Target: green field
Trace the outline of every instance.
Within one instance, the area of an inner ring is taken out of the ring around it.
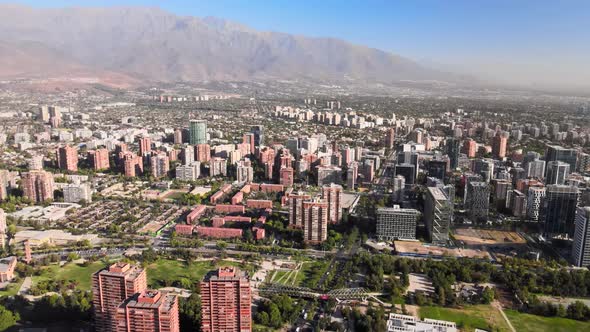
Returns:
[[[84,290],[90,290],[92,274],[105,266],[105,263],[101,261],[91,262],[88,266],[82,266],[75,263],[68,263],[61,267],[56,264],[51,265],[43,268],[41,275],[32,277],[33,285],[42,280],[46,280],[50,279],[57,280],[65,280],[67,281],[72,280],[78,282],[78,288]]]
[[[510,329],[498,310],[489,305],[471,305],[469,306],[465,306],[460,309],[437,307],[420,307],[419,312],[420,317],[456,322],[459,329],[463,331],[472,331],[476,328],[492,331],[509,332]]]
[[[564,318],[554,317],[546,317],[522,313],[514,310],[505,310],[505,312],[512,324],[517,331],[532,332],[565,332],[586,331],[590,331],[590,322],[583,322]]]
[[[214,270],[222,266],[236,266],[243,270],[247,271],[251,273],[253,269],[252,266],[244,266],[240,262],[226,261],[193,261],[188,263],[183,261],[159,259],[159,260],[147,266],[148,284],[150,287],[157,288],[166,286],[178,281],[191,282],[196,282],[201,281],[204,276],[210,271]]]
[[[237,266],[247,271],[252,272],[252,266],[248,266],[242,267],[241,263],[229,261],[203,261],[187,263],[182,261],[159,259],[159,260],[147,266],[148,285],[155,288],[167,286],[186,278],[187,283],[200,281],[206,273],[221,266]],[[32,277],[33,285],[42,280],[73,280],[78,282],[78,288],[82,290],[90,290],[92,274],[108,265],[102,261],[92,262],[86,267],[73,263],[68,263],[61,267],[56,264],[51,265],[43,268],[41,275]],[[15,290],[9,290],[16,292],[20,286],[19,284]]]
[[[18,283],[10,283],[5,290],[0,290],[0,297],[9,296],[13,296],[17,294],[23,282],[22,278]]]

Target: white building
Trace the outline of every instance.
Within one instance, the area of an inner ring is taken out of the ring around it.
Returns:
[[[387,331],[390,332],[457,332],[456,323],[447,321],[437,320],[425,318],[424,320],[420,320],[416,317],[405,315],[391,313],[387,322]]]
[[[181,181],[194,181],[198,179],[200,175],[200,162],[196,161],[193,162],[187,165],[181,165],[176,168],[175,172],[176,176],[176,180],[177,179]]]
[[[79,184],[69,184],[63,187],[64,198],[64,202],[71,203],[77,203],[84,199],[88,203],[92,201],[92,194],[90,186],[88,183],[81,183]]]

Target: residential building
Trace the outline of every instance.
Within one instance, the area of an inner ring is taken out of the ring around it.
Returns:
[[[200,284],[201,306],[201,332],[248,332],[252,330],[251,295],[250,282],[247,275],[243,272],[234,267],[223,267],[215,271],[206,275],[204,279]]]
[[[145,290],[132,296],[119,305],[117,309],[117,332],[180,332],[179,319],[178,296],[154,290]]]
[[[38,203],[45,202],[49,200],[53,200],[54,196],[54,183],[53,176],[51,173],[44,171],[29,171],[21,175],[21,184],[23,191],[23,195],[27,197],[33,201]]]
[[[170,165],[169,158],[166,154],[160,153],[151,157],[151,161],[150,163],[152,176],[157,179],[162,177],[166,177],[168,174]]]
[[[141,137],[139,141],[139,154],[140,156],[144,156],[150,153],[151,153],[151,143],[152,145],[151,138],[149,137]]]
[[[287,199],[289,207],[289,225],[291,226],[303,228],[304,225],[303,220],[303,202],[311,199],[311,196],[300,191],[296,194],[290,194]]]
[[[546,189],[543,187],[534,186],[536,187],[529,187],[527,195],[527,217],[531,220],[536,222],[539,221],[542,206],[542,202],[546,194]]]
[[[328,212],[328,204],[326,201],[319,199],[313,199],[311,200],[303,201],[302,212],[302,218],[304,234],[304,242],[316,244],[325,241],[327,238]]]
[[[63,187],[64,202],[71,203],[78,203],[83,200],[87,203],[92,202],[92,193],[89,183],[83,183],[77,184],[71,183],[73,184],[68,184]]]
[[[342,169],[339,167],[331,165],[325,166],[317,166],[317,185],[322,186],[327,184],[334,183],[338,184],[341,183],[341,177]]]
[[[294,182],[294,171],[292,167],[282,167],[279,172],[280,172],[280,184],[281,184],[287,187],[292,187]]]
[[[235,172],[237,172],[236,177],[237,181],[241,183],[248,183],[253,181],[254,177],[254,171],[252,166],[247,163],[243,162],[239,162]]]
[[[195,154],[196,160],[202,163],[209,162],[211,158],[211,149],[209,144],[197,144],[199,145],[195,145]]]
[[[74,148],[68,145],[58,148],[57,153],[57,160],[58,168],[70,172],[77,172],[78,168],[78,158],[77,149]]]
[[[184,181],[194,181],[198,179],[200,175],[200,162],[194,161],[186,165],[180,165],[176,167],[175,172],[175,176],[177,180]]]
[[[495,158],[500,159],[502,159],[506,157],[507,149],[508,138],[509,136],[508,132],[497,132],[493,140],[492,149],[492,154]]]
[[[94,170],[105,170],[110,168],[109,151],[105,148],[100,148],[102,149],[92,150],[88,151],[88,157],[90,165],[92,166]]]
[[[322,187],[322,199],[328,203],[328,221],[331,223],[339,223],[342,219],[342,194],[343,188],[339,185],[331,183]]]
[[[390,313],[387,323],[387,332],[458,332],[459,330],[454,322],[445,321],[426,318],[422,320],[412,316]]]
[[[227,174],[227,164],[226,159],[221,158],[217,157],[215,157],[210,160],[210,176],[214,177],[219,176],[226,176]]]

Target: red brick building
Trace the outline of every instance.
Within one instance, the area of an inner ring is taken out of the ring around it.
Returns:
[[[208,208],[204,205],[198,205],[187,215],[186,220],[187,224],[195,224],[195,220],[196,221],[206,212],[206,208]]]
[[[96,170],[110,169],[109,155],[109,153],[107,149],[103,148],[100,149],[88,151],[88,158],[90,163],[93,167]]]
[[[201,330],[204,332],[216,332],[220,331],[229,332],[247,332],[252,330],[251,303],[251,296],[250,283],[246,274],[233,267],[224,267],[212,273],[208,274],[200,284],[201,294]]]
[[[242,229],[237,229],[217,227],[211,227],[197,226],[196,229],[197,234],[204,237],[217,238],[237,238],[242,237],[243,233]]]
[[[136,294],[121,304],[117,311],[117,332],[179,332],[179,313],[177,296],[160,292],[156,290],[146,290]]]
[[[231,205],[217,204],[215,207],[215,212],[220,213],[235,213],[244,214],[245,212],[245,207],[242,205]]]
[[[272,208],[273,204],[274,203],[270,200],[255,200],[249,199],[246,204],[247,207],[250,208],[257,209],[261,209]]]
[[[58,148],[57,153],[57,159],[58,167],[62,170],[73,172],[77,172],[78,168],[77,163],[78,165],[78,150],[68,145]]]

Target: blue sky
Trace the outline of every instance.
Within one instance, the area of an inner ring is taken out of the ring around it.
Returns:
[[[204,16],[215,16],[239,22],[257,29],[286,32],[311,36],[325,36],[334,37],[396,53],[416,60],[461,67],[467,70],[481,70],[482,65],[494,65],[525,67],[532,72],[549,65],[555,72],[566,73],[577,71],[573,66],[585,65],[590,68],[590,1],[572,0],[549,1],[539,0],[470,0],[410,0],[404,1],[388,0],[314,0],[224,0],[112,1],[32,1],[21,2],[42,7],[128,5],[157,6],[179,15]],[[557,62],[565,68],[554,68]]]

